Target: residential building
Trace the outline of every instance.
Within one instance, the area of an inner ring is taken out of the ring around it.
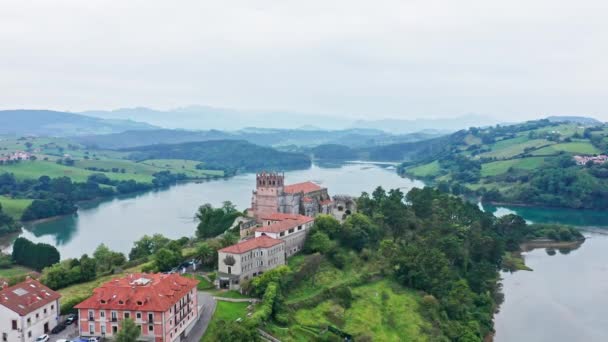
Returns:
[[[141,330],[140,340],[146,341],[163,342],[179,341],[188,335],[198,318],[197,280],[184,277],[178,274],[155,274],[139,273],[112,280],[95,289],[92,296],[74,307],[79,310],[79,325],[80,335],[86,337],[112,337],[119,331],[123,320],[129,318],[134,320]]]
[[[275,239],[279,239],[285,241],[285,257],[287,258],[298,252],[303,248],[307,234],[314,223],[314,218],[302,215],[273,214],[275,215],[265,215],[266,220],[263,223],[262,227],[255,229],[255,237],[267,236]]]
[[[285,242],[282,240],[263,235],[223,248],[218,251],[218,279],[220,288],[239,289],[242,282],[260,274],[266,271],[285,264]]]
[[[4,287],[0,292],[0,341],[5,342],[27,342],[34,341],[38,336],[49,333],[58,323],[59,319],[59,300],[61,295],[45,286],[36,280],[29,278],[22,282],[10,287]]]

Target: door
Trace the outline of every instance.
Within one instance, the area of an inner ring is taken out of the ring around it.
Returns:
[[[49,324],[48,322],[44,324],[44,332],[46,335],[49,331]]]

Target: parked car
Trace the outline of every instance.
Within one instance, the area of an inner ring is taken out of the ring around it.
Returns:
[[[100,341],[100,337],[93,337],[85,338],[81,337],[81,338],[71,341],[74,342],[98,342]]]
[[[54,327],[51,331],[52,334],[56,334],[66,329],[66,324],[64,323],[60,323]]]
[[[40,336],[34,341],[39,342],[48,342],[50,339],[49,335],[45,334],[44,334]]]
[[[77,318],[78,317],[74,314],[69,314],[66,319],[65,323],[66,325],[70,325],[75,322],[76,322]]]
[[[56,342],[71,342],[69,340],[65,339],[60,339],[56,340]]]

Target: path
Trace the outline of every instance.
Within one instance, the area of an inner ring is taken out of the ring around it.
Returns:
[[[212,318],[216,308],[216,302],[210,294],[203,292],[198,291],[198,298],[199,308],[202,304],[202,309],[200,312],[200,317],[194,328],[190,332],[188,336],[182,342],[199,342],[204,334]]]

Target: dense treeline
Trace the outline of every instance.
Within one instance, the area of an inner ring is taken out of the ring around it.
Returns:
[[[314,285],[314,278],[320,264],[327,260],[339,269],[345,268],[355,253],[357,259],[364,260],[378,270],[377,276],[392,279],[404,286],[424,292],[419,311],[433,327],[425,331],[434,341],[481,341],[493,331],[493,314],[502,300],[499,282],[499,272],[505,252],[518,250],[521,243],[528,239],[552,236],[559,240],[580,238],[575,230],[563,227],[527,225],[523,219],[513,214],[498,218],[458,198],[431,188],[414,189],[405,196],[399,189],[387,191],[379,187],[370,195],[364,192],[358,201],[358,213],[348,216],[342,224],[330,216],[318,216],[306,242],[305,253],[310,254],[298,269],[280,266],[242,285],[250,294],[263,298],[261,308],[245,325],[254,327],[262,321],[271,320],[280,325],[288,325],[294,308],[283,304],[289,292],[305,279]],[[349,287],[353,284],[325,289],[321,294],[320,300],[330,299],[344,308],[348,308],[354,299]],[[373,280],[362,274],[357,285]],[[369,335],[362,336],[357,337],[370,339]],[[249,330],[245,329],[241,334],[247,334]],[[317,301],[305,305],[316,305]]]
[[[0,203],[0,235],[18,231],[19,230],[19,226],[15,223],[12,217],[5,213],[4,214],[2,206]]]
[[[209,169],[227,170],[230,175],[234,170],[247,171],[256,171],[266,169],[291,169],[306,168],[310,166],[311,162],[309,157],[301,153],[281,152],[269,147],[258,146],[242,140],[214,140],[216,141],[193,142],[168,145],[154,145],[134,148],[123,150],[131,153],[129,158],[138,161],[150,159],[185,159],[199,161],[204,163],[204,168]]]
[[[15,263],[40,271],[44,268],[60,261],[60,255],[55,247],[45,243],[34,243],[24,238],[20,237],[16,239],[13,245],[12,258]]]
[[[186,178],[184,174],[174,174],[167,171],[163,171],[154,174],[153,183],[143,183],[132,180],[122,181],[111,180],[104,173],[93,174],[89,176],[86,182],[74,182],[68,177],[51,178],[47,176],[42,176],[36,179],[17,180],[12,173],[0,173],[0,194],[16,198],[34,199],[21,216],[22,221],[27,221],[75,213],[77,209],[76,202],[84,200],[89,200],[97,198],[148,190],[168,186]]]
[[[217,236],[224,233],[234,222],[236,218],[242,215],[231,202],[225,201],[221,208],[215,208],[210,204],[205,204],[199,207],[196,216],[199,222],[196,233],[198,238],[208,238]]]

